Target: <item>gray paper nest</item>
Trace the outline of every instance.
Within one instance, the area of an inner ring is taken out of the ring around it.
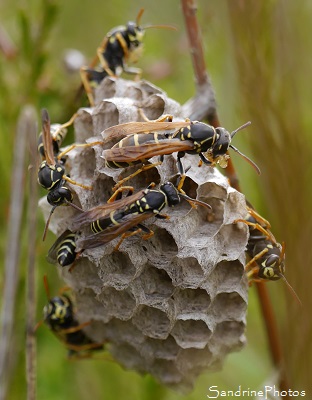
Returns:
[[[57,267],[65,283],[72,288],[80,322],[92,321],[85,331],[95,341],[109,341],[108,348],[116,361],[126,368],[153,375],[159,382],[176,389],[190,389],[198,375],[205,370],[213,371],[220,368],[226,355],[241,348],[245,341],[245,331],[248,287],[244,274],[245,250],[248,238],[248,228],[244,225],[238,227],[233,221],[246,215],[245,197],[229,186],[227,179],[215,169],[206,166],[198,167],[199,158],[195,155],[186,155],[182,160],[184,167],[192,166],[187,173],[184,189],[187,194],[211,205],[214,213],[210,215],[204,207],[192,208],[184,199],[176,208],[163,210],[170,216],[170,220],[149,219],[146,225],[154,231],[154,236],[145,242],[139,235],[125,239],[118,251],[113,251],[119,239],[97,248],[84,251],[71,273],[65,268]],[[116,124],[142,120],[138,109],[142,109],[149,119],[156,119],[164,114],[172,114],[176,120],[186,118],[180,105],[158,88],[146,81],[134,82],[121,79],[106,78],[96,91],[96,107],[80,109],[74,124],[76,143],[83,143],[93,137],[101,137],[102,130]],[[75,197],[74,202],[85,210],[107,201],[119,176],[129,175],[134,169],[114,170],[106,168],[102,156],[103,146],[83,149],[77,148],[68,153],[66,168],[72,179],[93,186],[93,191],[84,190],[77,186],[70,185]],[[175,182],[177,170],[174,156],[165,156],[164,164],[140,174],[127,183],[138,190],[147,187],[149,183]],[[58,236],[67,229],[73,216],[78,212],[71,207],[57,207],[51,221],[50,230]],[[39,203],[46,217],[51,209],[44,197]]]

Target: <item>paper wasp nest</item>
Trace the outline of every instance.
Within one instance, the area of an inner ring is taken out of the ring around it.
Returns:
[[[247,226],[238,227],[233,221],[245,217],[246,209],[244,196],[230,187],[226,178],[215,169],[206,166],[198,167],[199,156],[187,156],[182,159],[185,168],[191,165],[183,188],[189,196],[206,202],[212,206],[213,212],[209,214],[204,207],[192,208],[184,199],[176,208],[163,210],[170,216],[170,220],[149,219],[146,224],[154,231],[154,236],[148,240],[144,240],[138,235],[125,239],[118,251],[113,251],[118,239],[98,248],[85,251],[77,262],[72,272],[68,272],[68,267],[58,269],[63,279],[73,290],[80,321],[93,321],[85,330],[92,339],[101,342],[107,340],[109,350],[115,359],[126,368],[134,369],[141,373],[149,373],[162,383],[174,388],[190,389],[197,376],[204,370],[214,370],[220,368],[226,355],[241,348],[245,341],[244,333],[246,321],[247,293],[248,286],[244,274],[245,251],[248,235]],[[102,138],[101,133],[107,127],[121,123],[142,120],[139,109],[150,119],[155,119],[166,113],[182,119],[188,116],[182,115],[181,106],[156,87],[146,81],[136,82],[106,78],[96,92],[96,105],[94,109],[80,109],[74,124],[77,143],[82,143],[91,137],[97,136]],[[124,177],[133,171],[132,167],[125,171],[105,168],[101,155],[104,147],[98,146],[92,148],[77,148],[69,153],[66,165],[71,178],[93,186],[93,192],[70,185],[75,195],[74,202],[85,210],[107,201],[120,174]],[[174,156],[165,156],[165,162],[156,168],[143,172],[127,183],[138,189],[146,188],[151,181],[157,184],[170,180],[175,183],[178,174]],[[59,236],[67,227],[68,221],[78,212],[70,207],[58,207],[52,217],[50,229]],[[46,215],[51,209],[43,198],[41,204]]]

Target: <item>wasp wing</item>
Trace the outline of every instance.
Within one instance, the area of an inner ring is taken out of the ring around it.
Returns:
[[[179,139],[163,139],[158,142],[154,141],[144,143],[137,146],[114,147],[110,149],[104,150],[102,156],[107,161],[112,161],[117,163],[121,162],[130,163],[142,160],[147,160],[155,156],[167,155],[175,152],[186,151],[190,151],[194,149],[194,143],[188,140],[182,141]]]
[[[95,248],[108,243],[131,229],[136,227],[139,224],[155,215],[152,211],[139,214],[128,214],[118,221],[118,224],[109,227],[98,233],[89,235],[83,238],[77,240],[76,244],[79,250],[84,250],[88,249]]]
[[[154,122],[132,122],[116,125],[108,128],[103,131],[103,135],[105,139],[112,139],[115,137],[121,138],[119,137],[131,135],[137,133],[149,133],[155,131],[177,130],[190,125],[190,121],[172,122]]]
[[[113,211],[115,211],[123,209],[129,205],[142,198],[145,194],[145,190],[141,190],[134,194],[115,201],[110,203],[106,203],[92,208],[79,214],[80,215],[76,216],[70,224],[70,229],[73,231],[77,231],[82,227],[91,223],[99,219],[104,218],[109,215]]]
[[[53,143],[51,133],[51,127],[49,115],[47,110],[46,109],[42,109],[41,118],[42,116],[42,136],[44,149],[45,157],[46,161],[48,165],[55,165],[54,153],[53,148]]]

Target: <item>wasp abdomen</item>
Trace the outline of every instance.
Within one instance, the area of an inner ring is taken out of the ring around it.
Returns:
[[[57,260],[59,264],[63,267],[67,266],[71,264],[75,261],[76,255],[76,251],[75,253],[76,247],[75,235],[74,233],[70,233],[63,241],[60,246],[57,253]]]

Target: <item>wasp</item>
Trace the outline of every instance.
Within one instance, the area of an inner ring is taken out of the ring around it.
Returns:
[[[274,281],[281,279],[283,279],[299,303],[300,303],[300,300],[292,287],[286,279],[285,274],[285,243],[280,244],[276,240],[270,229],[271,229],[270,223],[260,215],[251,207],[247,206],[248,213],[245,219],[239,219],[234,222],[241,222],[249,226],[249,238],[246,251],[250,261],[245,265],[245,269],[249,282],[269,280]]]
[[[55,157],[55,146],[53,147],[53,139],[51,135],[51,128],[50,119],[47,110],[43,108],[42,113],[42,139],[43,147],[39,144],[38,148],[40,153],[44,151],[44,159],[39,166],[38,175],[38,181],[40,185],[48,191],[47,200],[52,207],[49,217],[47,221],[43,237],[44,239],[45,237],[48,225],[51,217],[56,207],[63,204],[73,203],[73,196],[71,190],[64,184],[67,182],[76,185],[88,190],[92,190],[92,188],[76,182],[69,178],[65,173],[65,168],[63,163],[59,161],[57,157]],[[73,205],[75,207],[80,210],[80,208]],[[56,138],[54,142],[57,143]]]
[[[181,197],[187,200],[192,205],[201,205],[211,210],[210,205],[190,197],[178,191],[176,187],[170,182],[166,182],[157,189],[153,188],[156,184],[152,183],[145,189],[133,194],[133,188],[125,186],[118,189],[108,201],[106,204],[100,205],[82,213],[75,218],[72,223],[71,230],[76,231],[84,226],[89,225],[93,233],[77,240],[76,243],[78,248],[83,250],[97,247],[107,243],[120,236],[121,238],[115,249],[117,250],[125,238],[143,232],[143,240],[150,238],[154,233],[142,223],[153,216],[159,219],[169,219],[169,216],[160,212],[167,206],[173,207],[179,203]],[[119,199],[121,193],[127,190],[129,195]]]
[[[73,264],[76,258],[76,245],[75,234],[68,230],[65,230],[57,239],[52,246],[49,251],[47,257],[48,262],[53,263],[57,262],[60,266],[64,267]]]
[[[136,164],[144,164],[144,166],[133,174],[119,182],[115,188],[121,185],[126,181],[144,170],[148,169],[161,163],[164,156],[177,152],[177,164],[180,175],[184,178],[185,174],[181,159],[186,153],[191,154],[198,154],[200,161],[210,166],[214,166],[218,163],[221,168],[226,168],[229,157],[227,152],[230,147],[241,156],[260,174],[260,170],[256,164],[250,159],[239,151],[231,142],[236,133],[248,126],[250,121],[230,133],[224,127],[219,127],[215,128],[205,123],[196,121],[187,120],[182,122],[161,121],[139,122],[133,122],[117,125],[106,129],[104,133],[109,140],[121,135],[125,136],[111,148],[103,151],[103,157],[107,166],[111,168],[124,168]],[[147,164],[147,160],[154,156],[160,156],[160,162],[153,164]],[[182,177],[179,189],[182,185],[184,180]],[[165,131],[175,131],[171,134]]]
[[[269,222],[259,215],[255,210],[248,206],[247,206],[248,214],[245,219],[239,219],[235,222],[242,222],[249,226],[249,238],[247,248],[247,253],[250,259],[245,268],[249,280],[265,279],[268,280],[277,280],[284,277],[285,269],[285,244],[278,243],[270,230],[271,227]]]
[[[129,21],[126,26],[119,26],[112,29],[104,38],[97,50],[97,55],[89,67],[82,67],[80,71],[82,82],[84,86],[91,106],[94,106],[94,101],[92,93],[92,87],[97,85],[107,76],[119,77],[124,72],[140,77],[142,72],[140,68],[129,67],[127,63],[136,63],[141,56],[143,51],[143,39],[145,34],[145,30],[151,28],[160,28],[176,30],[175,27],[167,25],[147,25],[143,27],[139,25],[144,9],[142,8],[137,15],[136,22]],[[95,67],[95,65],[99,60],[99,66]]]
[[[44,284],[46,293],[48,298],[48,302],[43,309],[43,321],[65,346],[68,350],[68,358],[80,358],[89,357],[93,350],[104,350],[104,343],[96,343],[84,333],[83,328],[91,324],[89,323],[91,322],[79,323],[75,315],[74,307],[72,301],[68,295],[62,293],[58,296],[51,298],[48,285],[47,278],[48,277],[44,276]],[[40,322],[37,327],[41,324]]]

